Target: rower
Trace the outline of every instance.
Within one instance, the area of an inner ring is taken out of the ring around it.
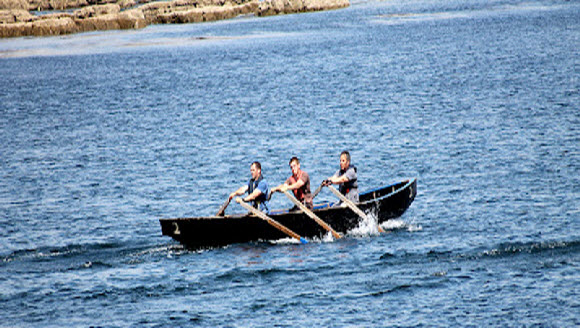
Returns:
[[[269,213],[267,198],[269,191],[268,183],[263,178],[261,170],[261,165],[258,161],[251,163],[250,169],[252,178],[248,182],[248,184],[241,187],[229,195],[227,202],[231,201],[234,197],[239,196],[247,192],[247,196],[243,198],[243,202],[252,202],[254,207],[267,214]]]
[[[293,174],[286,180],[284,184],[272,188],[272,192],[281,191],[279,192],[284,192],[291,189],[294,193],[295,198],[303,204],[309,209],[313,209],[312,195],[310,189],[310,179],[308,173],[300,169],[300,160],[296,157],[292,157],[289,162],[290,167]],[[291,211],[297,210],[299,209],[296,205]]]
[[[340,156],[340,169],[332,176],[323,182],[323,184],[328,185],[336,184],[339,185],[339,190],[346,198],[352,202],[357,203],[359,202],[359,196],[357,178],[357,168],[351,164],[351,157],[348,151],[343,151]]]

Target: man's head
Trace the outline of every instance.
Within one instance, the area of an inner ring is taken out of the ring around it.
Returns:
[[[347,169],[350,165],[351,158],[349,152],[347,151],[343,151],[340,156],[340,167],[343,171]]]
[[[300,170],[300,162],[298,158],[293,156],[289,162],[289,165],[291,169],[293,175],[297,176]]]
[[[254,180],[260,177],[261,173],[261,164],[257,161],[256,161],[252,163],[250,169],[252,177]]]

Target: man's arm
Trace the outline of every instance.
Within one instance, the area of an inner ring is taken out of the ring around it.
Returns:
[[[258,189],[256,189],[249,195],[242,199],[243,201],[247,202],[251,201],[255,199],[262,194],[262,191]]]
[[[279,192],[284,192],[287,190],[295,190],[301,188],[304,184],[304,180],[303,182],[300,178],[299,180],[292,184],[285,183],[276,187],[275,186],[272,190],[272,192],[281,191]]]
[[[327,180],[331,182],[331,184],[342,184],[349,181],[349,179],[346,175],[346,173],[341,176],[333,176],[328,178]]]
[[[241,187],[237,190],[229,195],[229,200],[233,199],[236,195],[237,196],[244,194],[248,190],[248,186],[246,185]]]

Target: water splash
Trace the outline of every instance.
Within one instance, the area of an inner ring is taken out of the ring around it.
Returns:
[[[327,243],[335,241],[335,239],[332,234],[331,232],[328,232],[322,237],[321,242],[323,243]]]
[[[298,240],[290,237],[286,238],[282,238],[282,239],[267,241],[275,245],[285,245],[298,244],[302,243]]]
[[[378,225],[378,221],[377,217],[375,213],[367,213],[367,218],[360,221],[359,226],[352,230],[348,232],[349,235],[358,236],[375,236],[379,234]]]
[[[385,222],[382,223],[381,226],[384,230],[406,230],[409,232],[415,232],[422,231],[423,229],[421,225],[416,224],[413,222],[407,222],[401,219],[396,219],[392,220],[389,220]]]
[[[164,245],[157,245],[138,250],[129,255],[135,257],[139,257],[160,255],[167,254],[167,257],[170,258],[174,256],[178,256],[182,254],[192,252],[182,245],[178,244],[168,244]],[[196,252],[199,253],[204,250]]]
[[[408,225],[405,221],[398,219],[394,219],[396,220],[389,220],[385,222],[381,223],[381,227],[385,230],[399,230],[404,229],[409,226]]]

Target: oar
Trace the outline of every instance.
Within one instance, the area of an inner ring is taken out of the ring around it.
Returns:
[[[368,220],[368,218],[366,214],[361,210],[353,203],[349,200],[335,188],[333,186],[329,185],[328,187],[331,191],[333,193],[339,198],[352,210],[362,218],[366,220]],[[378,231],[382,233],[384,233],[385,232],[383,228],[378,223],[377,225]]]
[[[217,216],[221,216],[223,215],[225,210],[229,204],[231,200],[229,197],[228,198],[223,204],[218,211],[216,215]]]
[[[239,197],[235,199],[239,204],[252,213],[262,219],[266,221],[275,228],[289,236],[298,240],[303,244],[306,244],[307,242],[305,239],[288,228],[276,221],[257,209],[250,205],[246,203]]]
[[[287,190],[283,192],[288,198],[306,214],[327,231],[331,232],[335,239],[338,239],[342,237],[333,229],[316,215],[311,211],[303,204],[299,201]]]
[[[312,195],[313,200],[325,185],[325,183],[326,179],[325,181],[323,181],[320,185],[315,191]]]

